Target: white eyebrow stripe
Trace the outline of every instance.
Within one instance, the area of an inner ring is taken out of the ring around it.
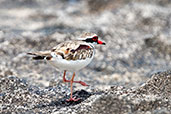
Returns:
[[[78,40],[86,40],[88,38],[99,37],[96,35],[90,35],[92,36],[80,37],[76,39]]]
[[[90,36],[85,37],[87,38],[92,38],[97,36],[98,35],[94,35]]]

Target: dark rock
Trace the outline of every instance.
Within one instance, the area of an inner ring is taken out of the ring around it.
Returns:
[[[171,37],[169,36],[164,35],[160,34],[162,35],[154,36],[155,37],[145,39],[145,43],[147,46],[148,47],[156,49],[156,51],[161,53],[165,55],[171,56],[171,40],[170,42]]]

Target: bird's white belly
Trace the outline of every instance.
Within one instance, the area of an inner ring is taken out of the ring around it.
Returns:
[[[83,68],[89,64],[92,60],[94,58],[87,58],[84,60],[68,60],[56,58],[51,59],[53,60],[48,60],[48,62],[58,69],[61,70],[76,71],[77,71]]]

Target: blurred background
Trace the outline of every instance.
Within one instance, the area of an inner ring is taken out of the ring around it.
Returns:
[[[80,36],[82,32],[93,32],[99,35],[100,39],[108,44],[104,46],[96,46],[96,52],[95,57],[91,63],[85,68],[76,73],[76,77],[75,80],[81,80],[96,88],[107,88],[113,85],[121,85],[129,88],[131,87],[140,85],[151,77],[152,73],[163,71],[171,69],[171,0],[0,0],[0,77],[11,75],[14,75],[27,81],[29,84],[41,87],[47,87],[53,80],[58,81],[62,81],[62,72],[58,71],[44,61],[34,61],[25,53],[30,52],[50,49],[63,41],[74,39]],[[67,73],[67,79],[71,78],[71,73]],[[81,88],[80,86],[75,84],[76,88]]]

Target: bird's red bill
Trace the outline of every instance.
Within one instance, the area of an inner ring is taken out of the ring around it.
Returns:
[[[98,44],[106,45],[105,44],[105,43],[99,40],[98,39]]]

